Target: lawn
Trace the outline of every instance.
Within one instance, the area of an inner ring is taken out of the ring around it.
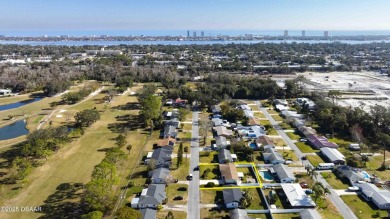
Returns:
[[[321,150],[316,150],[314,149],[309,145],[305,142],[296,142],[295,145],[299,148],[301,152],[306,153],[313,153],[318,152]]]
[[[172,183],[167,186],[166,191],[168,201],[167,202],[168,205],[183,205],[187,204],[188,198],[188,191],[183,191],[179,188],[184,188],[188,189],[188,186],[183,184],[178,184]],[[177,196],[182,196],[183,198],[183,200],[172,200]]]
[[[253,199],[251,205],[246,209],[255,209],[257,210],[264,209],[263,203],[262,203],[260,195],[261,195],[259,191],[258,190],[260,189],[249,189],[247,190],[249,193],[251,197],[252,195]]]
[[[189,166],[190,162],[189,159],[183,159],[183,162],[178,169],[171,170],[171,176],[175,179],[182,180],[186,180],[186,176],[188,175],[189,171]],[[176,167],[177,159],[178,158],[174,158],[172,161],[173,166]]]
[[[299,161],[298,157],[296,156],[295,152],[294,152],[291,150],[284,150],[284,153],[283,150],[278,150],[278,152],[282,154],[284,159],[292,159],[294,161]]]
[[[254,112],[254,116],[258,118],[266,118],[264,114],[261,112]]]
[[[290,213],[286,214],[272,214],[273,218],[276,219],[298,219],[300,218],[300,214],[296,213],[295,214],[293,213]]]
[[[202,204],[208,204],[223,203],[223,195],[222,190],[200,190],[200,199]]]
[[[174,218],[180,219],[181,218],[187,218],[187,213],[183,211],[171,211],[173,214]],[[158,211],[156,217],[158,219],[165,219],[169,211]]]
[[[263,105],[261,106],[268,107],[270,106],[270,102],[267,100],[260,100],[260,103]]]
[[[272,127],[269,128],[265,131],[267,131],[267,135],[279,135],[276,129]]]
[[[280,147],[284,146],[288,146],[287,145],[282,138],[273,138],[273,143],[274,141],[275,146],[280,146]]]
[[[332,138],[327,139],[331,142],[334,142],[335,143],[341,147],[343,147],[348,148],[349,146],[352,142],[347,140],[336,137]]]
[[[390,170],[382,170],[380,169],[383,162],[383,154],[382,152],[380,156],[369,156],[369,162],[367,162],[367,172],[371,174],[375,174],[376,175],[383,180],[390,180]],[[390,158],[390,152],[386,151],[386,159]],[[389,164],[389,160],[385,163],[388,165]]]
[[[283,121],[283,119],[279,114],[277,115],[272,115],[273,119],[276,121]]]
[[[254,156],[254,163],[259,164],[264,164],[264,160],[262,156],[260,151],[254,151],[253,158]]]
[[[183,125],[183,130],[190,131],[192,131],[192,124],[186,123],[182,123]]]
[[[206,166],[202,165],[199,170],[200,178],[202,179],[209,180],[213,179],[217,179],[219,178],[221,174],[220,173],[219,166],[217,165],[208,165]],[[208,169],[212,170],[207,174],[207,176],[204,176],[204,172]]]
[[[259,120],[260,124],[260,125],[264,126],[269,125],[271,125],[271,122],[268,120]]]
[[[317,206],[318,204],[318,208],[317,209],[321,216],[325,219],[343,219],[343,218],[338,211],[331,201],[330,202],[327,198],[322,201],[318,201]]]
[[[267,109],[267,112],[270,114],[278,114],[279,116],[279,113],[273,109]]]
[[[314,167],[317,167],[319,163],[325,163],[321,157],[317,155],[308,155],[306,156],[307,158],[311,163]]]
[[[211,163],[215,162],[214,163],[218,162],[218,157],[217,159],[218,153],[219,152],[212,151],[210,152],[206,151],[202,151],[200,152],[199,153],[199,158],[200,156],[199,161],[201,163]]]
[[[286,132],[287,136],[292,140],[299,140],[301,138],[300,135],[297,134],[293,132]]]
[[[361,196],[355,195],[348,195],[346,196],[341,196],[341,197],[346,204],[350,207],[352,212],[360,219],[374,218],[378,218],[380,217],[376,217],[376,214],[379,212],[382,216],[387,215],[386,211],[380,211],[370,203],[366,202]],[[381,217],[381,218],[385,218],[386,217]]]
[[[226,210],[216,210],[208,208],[201,208],[200,211],[200,218],[203,219],[224,219],[229,218],[229,212]]]
[[[334,189],[347,189],[349,185],[348,186],[348,182],[344,179],[341,179],[337,177],[334,173],[330,172],[322,172],[321,174],[325,179],[332,187]]]

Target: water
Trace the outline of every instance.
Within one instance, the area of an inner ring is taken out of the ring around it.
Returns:
[[[30,130],[26,129],[26,123],[24,120],[20,120],[16,122],[7,126],[0,128],[0,140],[6,140],[18,137],[29,133],[29,131]]]
[[[271,181],[273,180],[273,176],[267,171],[259,171],[259,173],[263,179],[263,180],[267,181]]]
[[[365,171],[360,172],[362,173],[362,174],[365,179],[370,179],[370,175]]]
[[[257,144],[252,142],[252,143],[249,144],[249,146],[253,149],[258,149],[258,148]]]
[[[207,45],[220,44],[224,45],[229,44],[252,44],[263,43],[278,44],[285,43],[289,44],[294,43],[306,43],[310,44],[325,43],[332,43],[336,42],[354,45],[358,44],[381,43],[390,43],[390,40],[369,40],[365,41],[345,40],[334,41],[324,40],[236,40],[224,41],[220,40],[200,41],[102,41],[104,40],[98,41],[54,41],[1,41],[0,39],[0,44],[7,45],[12,44],[19,45],[42,46],[84,46],[88,45],[93,46],[105,46],[128,45]]]
[[[4,105],[0,105],[0,111],[2,111],[16,108],[35,102],[40,100],[43,98],[36,98],[32,99],[21,101],[14,103]]]

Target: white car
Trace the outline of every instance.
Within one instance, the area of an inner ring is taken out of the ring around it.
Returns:
[[[358,191],[361,189],[357,186],[352,186],[354,187],[348,187],[348,190],[353,191]]]

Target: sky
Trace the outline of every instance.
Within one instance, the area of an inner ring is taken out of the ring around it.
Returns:
[[[103,30],[227,30],[322,30],[390,30],[390,0],[385,0],[1,0],[0,31],[23,31],[64,31],[75,30],[80,31]]]

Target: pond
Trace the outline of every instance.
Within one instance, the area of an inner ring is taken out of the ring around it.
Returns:
[[[18,137],[29,133],[29,131],[30,130],[26,129],[26,123],[24,120],[20,120],[7,126],[1,127],[0,130],[0,140],[6,140]]]
[[[17,108],[34,102],[38,101],[42,99],[41,97],[39,97],[35,98],[26,100],[13,103],[4,105],[0,105],[0,111],[1,111]]]

